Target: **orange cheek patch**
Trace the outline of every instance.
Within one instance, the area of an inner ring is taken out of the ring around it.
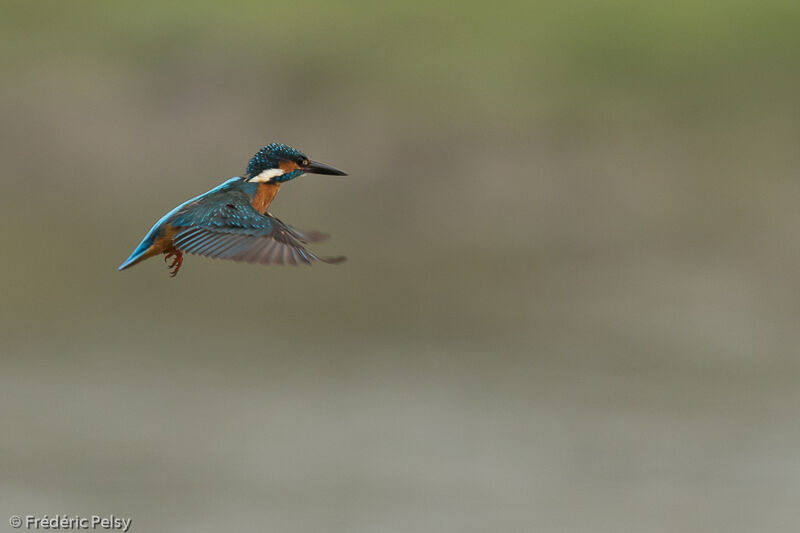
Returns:
[[[279,167],[284,173],[288,173],[295,170],[299,168],[299,166],[296,162],[288,160],[281,160],[279,163]]]

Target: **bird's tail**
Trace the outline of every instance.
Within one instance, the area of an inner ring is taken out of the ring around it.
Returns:
[[[156,253],[152,250],[152,246],[147,246],[143,242],[118,268],[119,271],[126,269],[150,257]]]

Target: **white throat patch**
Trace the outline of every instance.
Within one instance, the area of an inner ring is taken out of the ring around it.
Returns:
[[[248,181],[253,182],[270,182],[274,180],[274,178],[284,175],[285,172],[279,168],[271,168],[263,171],[259,174],[248,180]]]

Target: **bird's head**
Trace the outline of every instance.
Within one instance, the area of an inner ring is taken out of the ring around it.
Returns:
[[[333,175],[346,175],[346,173],[325,164],[310,160],[305,154],[285,144],[273,143],[261,148],[251,159],[246,170],[246,180],[253,182],[275,182],[280,183],[288,181],[306,173],[311,173]]]

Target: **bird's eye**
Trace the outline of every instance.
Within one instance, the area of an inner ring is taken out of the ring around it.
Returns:
[[[301,159],[299,162],[302,167],[304,167],[308,165],[309,164],[309,160],[307,159]]]

